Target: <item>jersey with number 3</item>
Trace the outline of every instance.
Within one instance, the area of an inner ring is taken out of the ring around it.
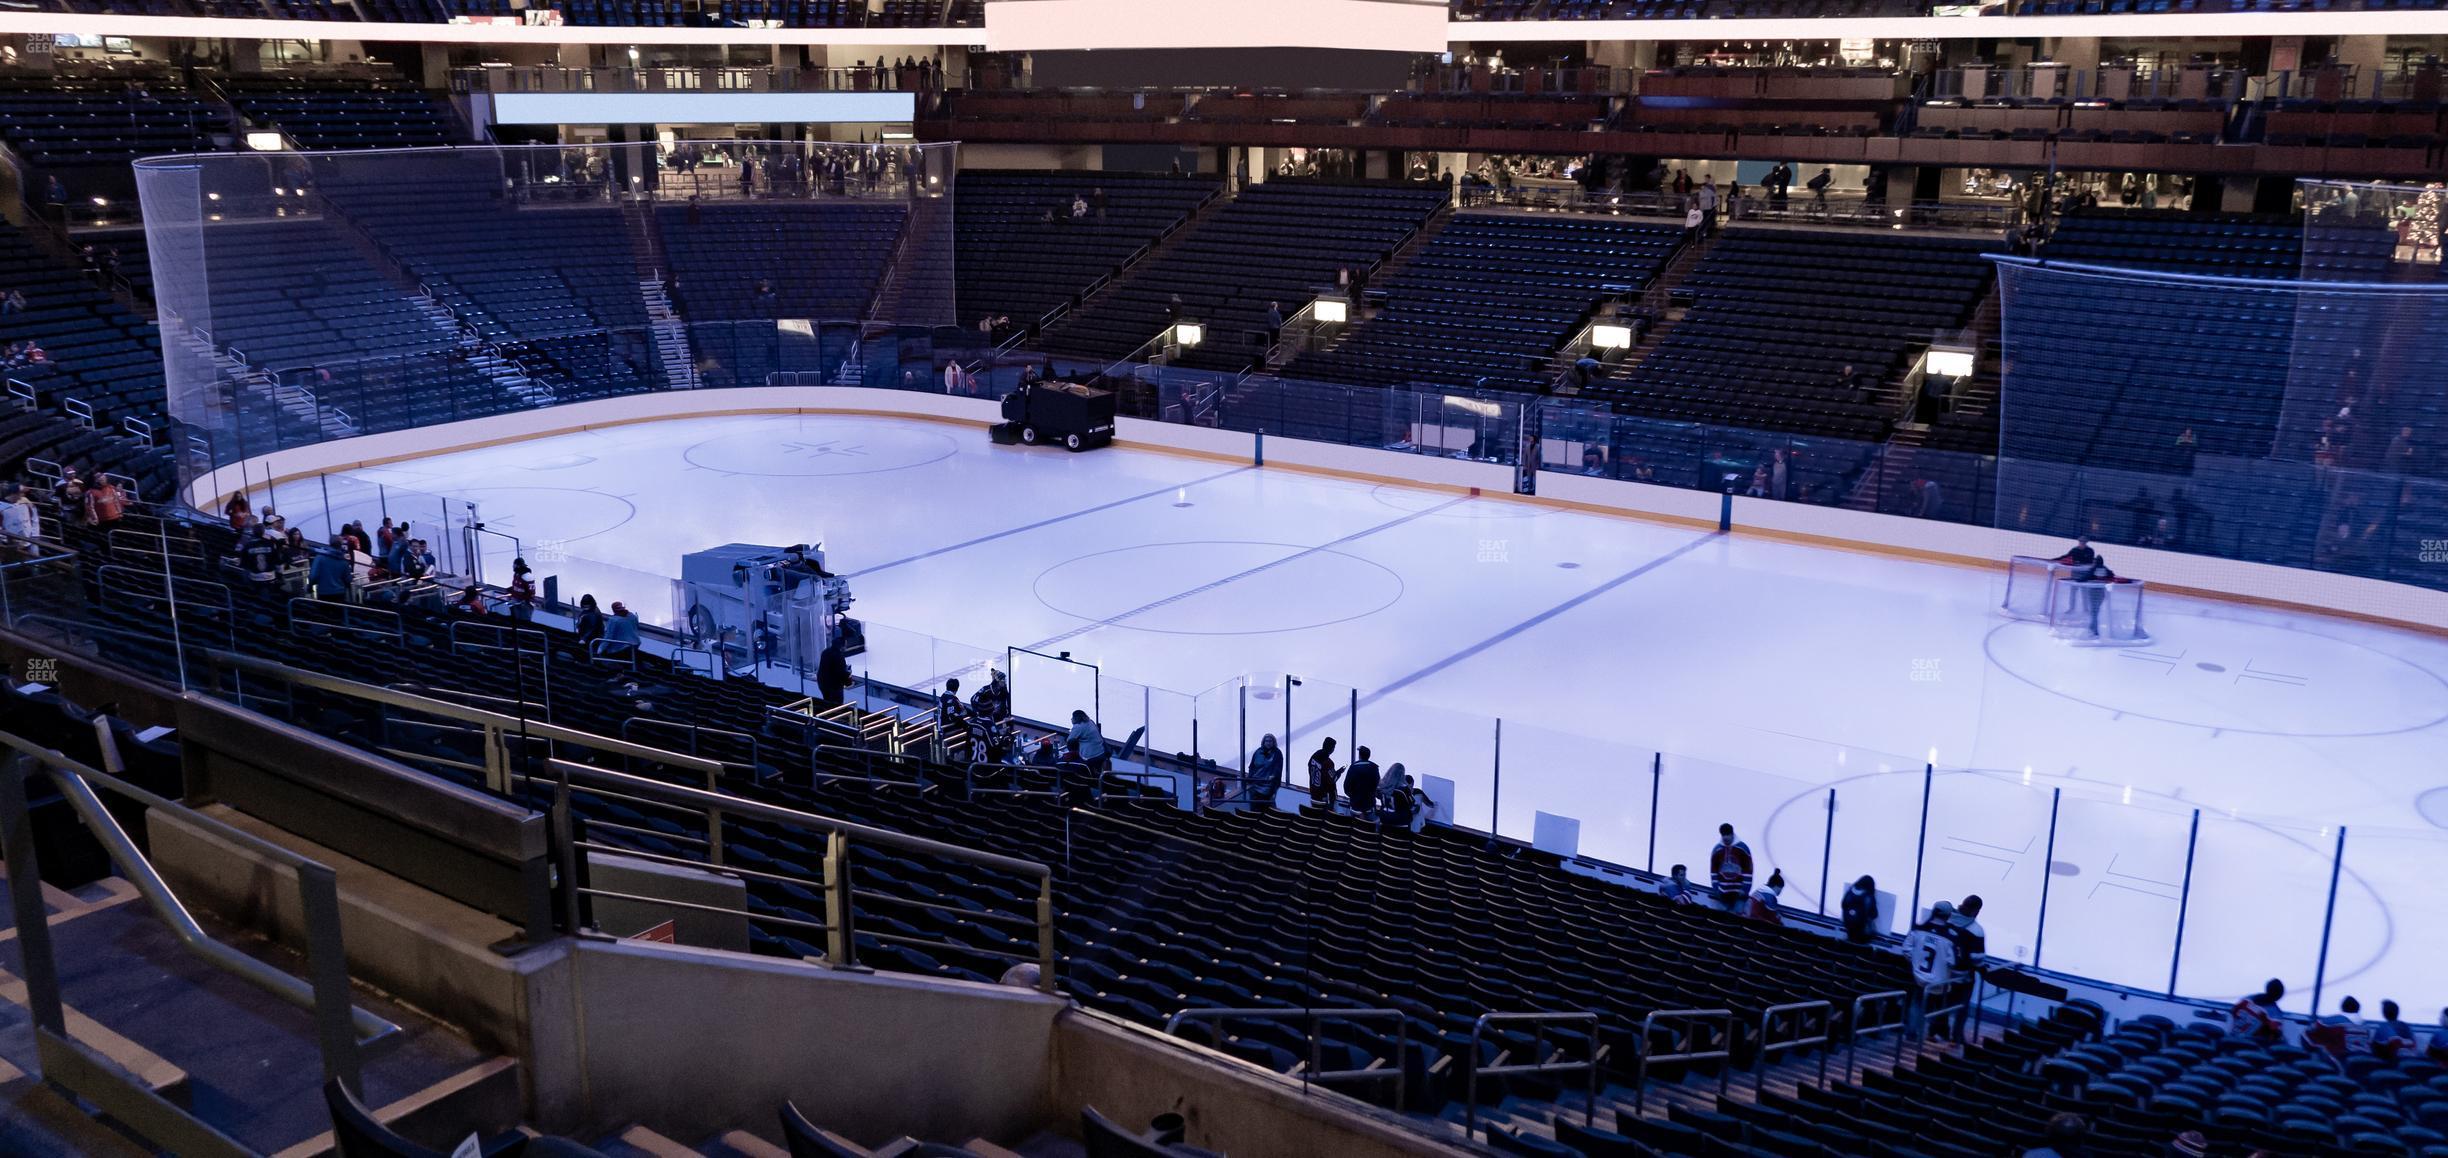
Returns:
[[[1957,949],[1952,939],[1944,933],[1927,929],[1916,929],[1906,939],[1905,950],[1910,970],[1918,983],[1925,989],[1941,987],[1951,982],[1957,960]]]

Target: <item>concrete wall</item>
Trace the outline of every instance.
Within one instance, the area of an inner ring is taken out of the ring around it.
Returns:
[[[1126,1130],[1139,1131],[1158,1114],[1179,1113],[1186,1119],[1185,1141],[1190,1145],[1234,1156],[1333,1156],[1337,1158],[1395,1158],[1420,1155],[1461,1155],[1479,1153],[1415,1133],[1393,1116],[1346,1100],[1305,1090],[1297,1080],[1242,1065],[1213,1052],[1104,1015],[1075,1010],[1055,1024],[1050,1106],[1067,1129],[1074,1128],[1083,1107],[1091,1106]]]
[[[693,1139],[742,1125],[769,1139],[778,1137],[776,1110],[788,1098],[815,1120],[870,1146],[904,1134],[931,1140],[1026,1137],[1046,1124],[1044,1093],[1050,1082],[1053,1026],[1068,1002],[1025,989],[879,974],[853,975],[787,961],[658,945],[588,941],[574,946],[570,1010],[585,1088],[577,1120],[545,1123],[555,1129],[602,1128],[640,1120],[672,1138]]]

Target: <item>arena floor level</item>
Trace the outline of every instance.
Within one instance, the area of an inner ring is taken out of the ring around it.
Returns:
[[[276,505],[310,531],[329,517],[431,521],[471,499],[572,597],[587,591],[668,623],[680,555],[720,543],[822,541],[870,627],[867,671],[912,686],[1009,663],[1020,711],[1048,720],[1092,703],[1115,739],[1144,724],[1159,750],[1198,750],[1235,765],[1241,745],[1288,729],[1294,768],[1326,734],[1373,747],[1377,760],[1453,781],[1442,811],[1459,823],[1529,837],[1542,813],[1577,819],[1581,852],[1636,867],[1703,862],[1719,821],[1733,822],[1803,910],[1863,872],[1908,902],[1982,893],[1992,954],[2138,987],[2229,997],[2276,975],[2307,996],[2327,942],[2327,994],[2400,999],[2414,1016],[2448,1003],[2448,786],[2448,639],[2368,623],[2154,594],[2147,609],[2151,646],[2076,649],[1996,612],[2005,574],[1452,494],[1123,449],[1085,455],[989,444],[982,429],[875,416],[679,418],[557,436],[283,484]],[[2327,904],[2341,825],[2347,829],[2333,924]],[[1005,649],[1068,654],[1086,669]],[[486,569],[506,575],[506,538]]]

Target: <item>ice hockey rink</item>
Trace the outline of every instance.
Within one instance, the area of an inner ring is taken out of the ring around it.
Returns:
[[[300,527],[389,514],[431,527],[469,500],[573,600],[587,591],[668,624],[681,554],[721,544],[823,542],[832,570],[849,576],[871,647],[853,666],[913,687],[1009,664],[1019,711],[1046,720],[1092,704],[1112,739],[1145,725],[1154,749],[1199,751],[1230,766],[1264,732],[1288,730],[1293,775],[1323,735],[1371,746],[1378,761],[1454,783],[1440,810],[1460,824],[1530,838],[1541,813],[1577,820],[1580,853],[1633,867],[1703,864],[1718,822],[1731,820],[1804,911],[1863,872],[1908,903],[1921,860],[1920,902],[1983,894],[1992,955],[2147,989],[2230,997],[2276,975],[2307,996],[2318,966],[2340,826],[2348,832],[2325,971],[2328,996],[2397,997],[2419,1023],[2448,999],[2448,776],[2448,638],[2340,619],[2153,593],[2143,648],[2076,648],[1997,612],[2005,573],[1554,508],[1129,449],[1084,454],[991,445],[978,428],[910,419],[808,415],[679,419],[585,431],[284,483],[274,503]],[[508,538],[487,547],[487,576],[507,579]]]

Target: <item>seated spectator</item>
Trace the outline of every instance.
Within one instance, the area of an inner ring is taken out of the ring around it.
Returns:
[[[2434,1031],[2426,1048],[2426,1056],[2432,1060],[2448,1064],[2448,1008],[2443,1008],[2439,1020],[2439,1028]]]
[[[1705,897],[1704,892],[1688,878],[1687,865],[1676,864],[1671,867],[1669,876],[1659,883],[1657,890],[1660,895],[1677,904],[1698,905]]]
[[[484,615],[487,610],[481,589],[476,583],[470,583],[461,590],[460,597],[452,602],[449,609],[452,613],[476,616]]]
[[[2273,978],[2268,981],[2261,993],[2240,999],[2230,1008],[2228,1036],[2262,1044],[2282,1043],[2287,1036],[2279,1005],[2286,991],[2283,982]],[[2448,1011],[2443,1011],[2443,1024],[2448,1027]],[[2440,1040],[2435,1037],[2434,1048],[2439,1046]]]
[[[2060,1113],[2050,1119],[2047,1126],[2044,1145],[2024,1151],[2023,1158],[2084,1158],[2093,1152],[2088,1143],[2090,1128],[2086,1119],[2075,1113]]]
[[[1436,802],[1421,789],[1402,763],[1396,762],[1388,768],[1382,795],[1385,819],[1394,826],[1405,829],[1413,829],[1419,817],[1433,812]]]
[[[1780,870],[1772,869],[1772,873],[1763,886],[1754,892],[1749,899],[1743,915],[1749,919],[1775,925],[1782,925],[1779,902],[1785,883]]]
[[[2373,1028],[2373,1052],[2378,1056],[2392,1061],[2412,1055],[2415,1045],[2415,1034],[2411,1026],[2402,1019],[2400,1007],[2396,1001],[2385,999],[2381,1003],[2381,1019]]]
[[[2373,1051],[2374,1031],[2360,1018],[2360,1002],[2350,995],[2342,998],[2337,1013],[2322,1018],[2305,1033],[2305,1045],[2325,1051],[2335,1060],[2342,1062],[2351,1057],[2368,1055]]]
[[[0,295],[0,317],[23,312],[28,308],[27,300],[21,291],[12,289]]]

